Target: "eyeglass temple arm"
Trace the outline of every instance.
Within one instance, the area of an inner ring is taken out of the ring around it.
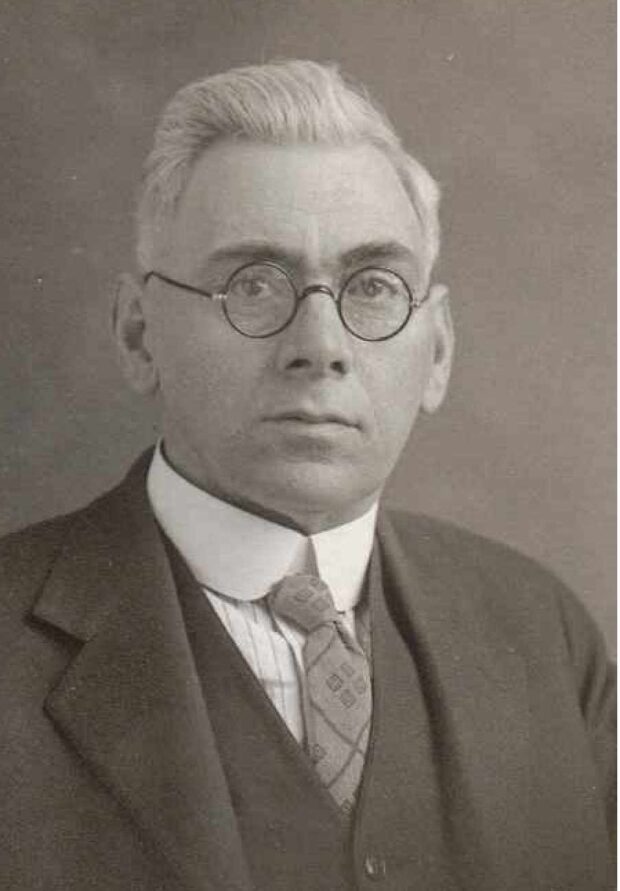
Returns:
[[[223,301],[225,298],[225,294],[218,292],[210,292],[185,283],[180,282],[154,270],[152,270],[143,275],[143,283],[146,284],[151,277],[155,277],[172,286],[203,297],[207,297],[216,301]]]

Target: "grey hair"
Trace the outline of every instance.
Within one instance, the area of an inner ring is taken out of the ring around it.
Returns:
[[[419,218],[425,242],[427,273],[431,270],[439,252],[440,234],[438,215],[439,187],[425,168],[403,148],[400,140],[387,118],[370,99],[363,87],[346,82],[336,66],[303,60],[291,60],[232,69],[188,84],[176,93],[165,108],[155,132],[153,147],[146,161],[137,213],[137,259],[142,272],[150,270],[160,233],[172,219],[195,163],[205,150],[217,141],[243,139],[281,145],[300,143],[338,145],[371,144],[383,151],[393,164]]]

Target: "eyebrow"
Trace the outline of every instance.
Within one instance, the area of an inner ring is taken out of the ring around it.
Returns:
[[[413,250],[397,240],[389,240],[387,241],[372,241],[361,244],[345,252],[339,258],[344,265],[351,266],[370,261],[377,262],[385,260],[407,261],[419,264],[419,259]]]
[[[259,261],[279,262],[297,268],[303,267],[306,258],[302,252],[293,251],[269,242],[257,241],[244,241],[217,249],[206,259],[205,266],[215,262],[230,261],[250,262]],[[365,263],[388,261],[413,262],[417,267],[421,261],[413,250],[397,240],[377,241],[362,243],[340,254],[337,259],[340,265],[346,267],[358,266]]]

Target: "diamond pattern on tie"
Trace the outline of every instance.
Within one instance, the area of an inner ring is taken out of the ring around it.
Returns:
[[[362,772],[369,734],[372,704],[372,694],[368,661],[363,651],[349,633],[335,609],[331,592],[319,577],[306,574],[297,574],[286,577],[276,584],[268,596],[273,612],[306,633],[303,656],[310,710],[307,720],[307,742],[308,752],[320,777],[344,813],[348,815],[353,809]]]

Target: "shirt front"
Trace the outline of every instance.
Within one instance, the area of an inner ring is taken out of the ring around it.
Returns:
[[[160,443],[155,451],[147,478],[147,491],[152,508],[161,527],[180,552],[228,632],[292,734],[301,744],[305,738],[304,717],[306,693],[302,654],[304,635],[272,612],[264,598],[272,586],[284,576],[297,572],[317,573],[331,590],[336,608],[351,633],[355,635],[355,607],[359,601],[373,542],[377,508],[376,503],[362,516],[350,522],[309,536],[236,507],[213,496],[186,480],[168,463]]]

